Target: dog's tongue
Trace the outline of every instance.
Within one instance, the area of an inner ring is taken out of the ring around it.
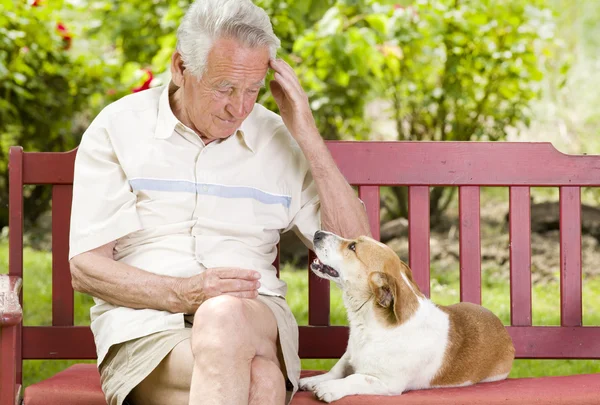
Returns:
[[[333,277],[339,277],[339,274],[336,270],[329,266],[324,264],[317,258],[315,258],[311,266],[313,269],[322,273],[327,274]]]

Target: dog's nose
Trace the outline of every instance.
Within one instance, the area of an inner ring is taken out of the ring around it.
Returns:
[[[317,231],[314,236],[313,240],[313,244],[315,244],[321,240],[324,239],[325,235],[325,233],[321,231]]]

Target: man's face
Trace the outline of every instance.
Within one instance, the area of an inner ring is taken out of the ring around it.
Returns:
[[[268,47],[248,48],[231,39],[218,39],[214,44],[208,55],[207,63],[205,72],[199,80],[187,71],[183,70],[182,83],[178,83],[183,91],[179,114],[183,122],[198,133],[206,143],[219,139],[227,138],[237,129],[252,110],[260,90],[264,85],[264,80],[268,69],[270,56]]]

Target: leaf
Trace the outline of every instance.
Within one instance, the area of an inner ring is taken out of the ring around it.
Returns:
[[[365,20],[368,22],[369,26],[377,32],[387,38],[388,32],[388,19],[386,15],[380,14],[373,14],[365,17]]]

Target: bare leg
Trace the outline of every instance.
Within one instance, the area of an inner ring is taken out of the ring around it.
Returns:
[[[252,361],[257,355],[279,365],[277,358],[277,325],[274,315],[264,303],[255,299],[241,299],[224,295],[210,299],[201,305],[195,315],[192,339],[192,351],[194,355],[194,370],[192,376],[190,399],[190,405],[246,405],[249,400]]]
[[[277,355],[277,327],[275,318],[270,309],[263,303],[255,299],[242,299],[229,296],[219,296],[206,301],[199,309],[195,317],[191,343],[187,340],[179,344],[147,378],[134,389],[130,397],[134,404],[155,405],[167,403],[175,405],[216,404],[284,405],[285,385]]]
[[[286,396],[285,379],[279,366],[273,362],[260,356],[255,356],[252,362],[251,379],[249,401],[249,405],[284,405]]]

